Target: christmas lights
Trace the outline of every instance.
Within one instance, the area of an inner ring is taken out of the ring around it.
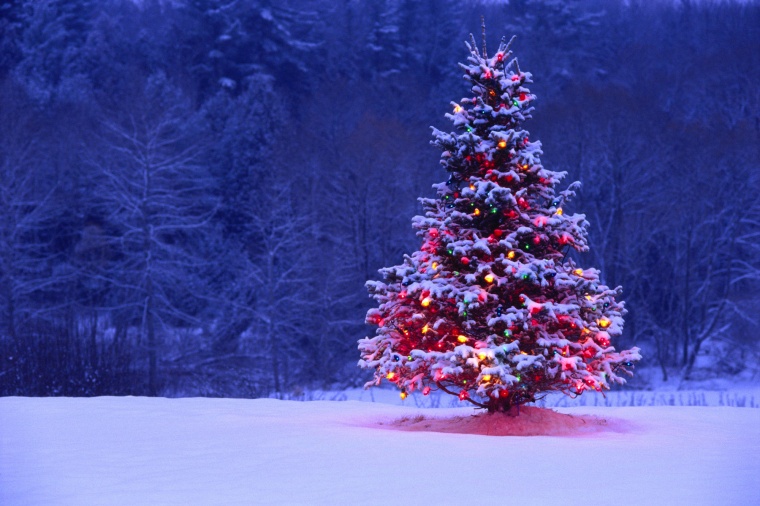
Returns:
[[[421,199],[425,214],[412,220],[424,242],[419,251],[405,257],[404,264],[380,270],[385,280],[367,282],[369,290],[380,306],[368,312],[367,322],[377,326],[376,335],[360,340],[361,366],[377,370],[372,385],[387,379],[400,389],[402,399],[417,389],[427,396],[435,388],[491,411],[505,411],[514,406],[534,401],[547,391],[558,391],[573,395],[625,382],[622,376],[640,357],[636,348],[616,352],[610,341],[620,335],[625,311],[616,291],[602,284],[596,269],[582,269],[566,258],[567,249],[587,250],[587,223],[582,215],[568,213],[563,205],[574,195],[572,187],[557,195],[554,187],[564,175],[542,167],[540,143],[530,141],[520,124],[531,116],[534,97],[526,88],[532,81],[531,74],[517,70],[508,45],[503,40],[495,57],[488,59],[471,41],[466,76],[476,96],[454,105],[454,133],[435,132],[435,143],[442,151],[441,162],[449,174],[447,182],[436,185],[439,199]],[[513,107],[493,114],[505,102]]]

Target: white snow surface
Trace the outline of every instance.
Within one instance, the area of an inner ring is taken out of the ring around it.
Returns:
[[[365,504],[454,505],[480,504],[531,505],[760,505],[760,409],[724,407],[577,407],[552,410],[524,409],[518,417],[478,415],[470,408],[430,409],[364,402],[253,400],[192,398],[180,399],[117,397],[85,398],[0,398],[0,503],[4,505],[218,505],[299,504],[361,505]]]

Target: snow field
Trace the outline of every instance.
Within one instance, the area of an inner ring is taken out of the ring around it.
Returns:
[[[760,410],[723,407],[580,407],[557,409],[576,418],[563,426],[562,418],[544,411],[535,418],[539,433],[565,435],[491,436],[463,433],[430,432],[416,425],[429,423],[433,429],[472,432],[485,425],[472,421],[473,409],[461,408],[434,410],[367,402],[300,402],[275,400],[123,398],[0,398],[0,505],[133,505],[138,504],[185,505],[288,504],[375,505],[399,504],[640,505],[760,505]],[[515,420],[524,425],[530,409]],[[503,418],[497,425],[508,426],[513,422]]]

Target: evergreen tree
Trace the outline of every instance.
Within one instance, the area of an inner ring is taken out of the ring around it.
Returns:
[[[559,193],[554,190],[566,173],[547,170],[540,163],[541,147],[520,125],[531,116],[534,97],[526,86],[532,82],[530,73],[522,72],[503,39],[495,55],[488,58],[484,40],[482,54],[471,37],[469,63],[461,65],[473,95],[453,104],[453,114],[446,114],[458,131],[448,134],[434,129],[434,144],[442,150],[441,163],[450,175],[448,182],[435,185],[438,199],[420,199],[426,214],[412,220],[424,244],[398,266],[380,269],[385,281],[368,281],[367,287],[379,306],[368,311],[367,322],[378,326],[375,336],[360,340],[361,367],[376,369],[372,385],[387,379],[399,387],[402,398],[413,391],[439,389],[494,412],[537,400],[541,394],[556,390],[573,396],[590,389],[600,391],[625,382],[622,376],[640,356],[637,348],[617,352],[610,342],[622,333],[624,308],[616,299],[622,289],[605,287],[596,268],[580,268],[567,255],[569,251],[588,251],[585,215],[563,212],[578,183]]]

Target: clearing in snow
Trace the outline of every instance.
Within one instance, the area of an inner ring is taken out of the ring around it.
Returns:
[[[273,400],[129,398],[0,398],[0,503],[4,505],[183,505],[320,504],[343,505],[431,504],[618,505],[760,505],[760,409],[717,407],[575,407],[551,411],[528,407],[518,417],[479,415],[472,408],[426,409],[358,402],[302,402]]]

